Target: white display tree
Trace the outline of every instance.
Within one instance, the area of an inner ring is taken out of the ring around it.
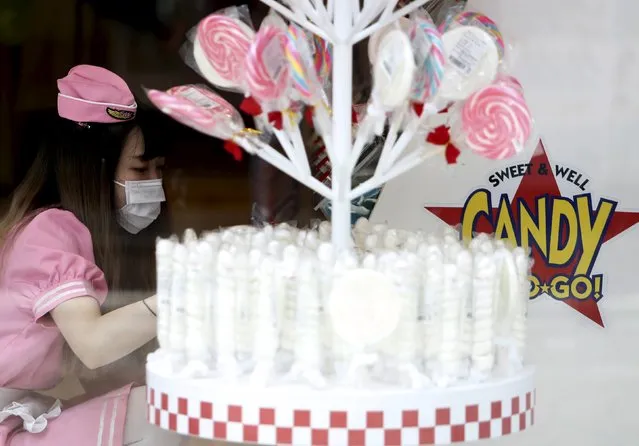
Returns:
[[[337,250],[348,248],[352,245],[351,230],[351,201],[416,166],[428,157],[441,152],[426,144],[412,145],[423,122],[438,111],[434,105],[426,105],[421,116],[411,113],[406,106],[384,111],[389,113],[390,127],[376,171],[372,177],[353,189],[351,180],[355,166],[362,153],[363,149],[374,135],[372,120],[381,116],[370,116],[364,119],[354,139],[352,133],[352,106],[353,48],[356,44],[386,26],[425,5],[430,0],[417,0],[401,8],[397,7],[398,0],[363,0],[363,6],[361,0],[310,0],[261,0],[267,5],[280,14],[330,43],[333,51],[332,80],[332,120],[328,129],[320,129],[332,167],[330,188],[326,187],[311,175],[305,148],[296,125],[288,125],[281,131],[272,129],[288,156],[287,161],[277,156],[274,149],[263,147],[257,150],[247,138],[238,143],[277,167],[331,201],[332,241]]]

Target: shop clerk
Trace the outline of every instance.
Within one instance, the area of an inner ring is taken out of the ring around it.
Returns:
[[[161,176],[162,158],[152,153],[136,120],[137,105],[128,87],[120,77],[100,67],[81,65],[72,69],[66,77],[58,81],[58,119],[25,179],[15,191],[9,211],[0,226],[0,446],[61,446],[180,445],[180,439],[150,426],[146,423],[145,388],[130,385],[74,406],[47,400],[31,391],[53,388],[62,379],[63,351],[67,345],[87,367],[94,369],[111,363],[131,353],[156,336],[155,297],[126,305],[105,315],[101,314],[101,306],[109,296],[109,288],[117,291],[121,276],[122,230],[134,235],[145,229],[158,217],[164,197]]]

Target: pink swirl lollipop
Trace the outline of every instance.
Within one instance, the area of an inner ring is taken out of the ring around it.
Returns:
[[[472,94],[464,104],[461,113],[461,126],[465,136],[464,141],[468,148],[482,156],[492,159],[504,159],[512,156],[523,149],[524,145],[531,135],[532,120],[530,112],[522,96],[513,88],[502,85],[490,85]]]
[[[232,88],[237,88],[241,86],[244,73],[244,64],[253,38],[255,33],[251,28],[239,20],[225,15],[212,14],[201,21],[198,26],[194,48],[194,54],[198,67],[208,80],[219,87]]]
[[[248,92],[258,100],[267,103],[272,103],[283,98],[289,86],[290,74],[290,69],[286,59],[285,50],[287,38],[285,32],[277,27],[268,25],[262,27],[258,32],[251,46],[246,59],[246,81]]]
[[[174,87],[165,92],[156,90],[148,90],[147,95],[153,104],[163,112],[182,124],[208,135],[224,139],[229,138],[236,130],[244,127],[242,119],[238,112],[225,100],[211,91],[194,85],[187,85]]]

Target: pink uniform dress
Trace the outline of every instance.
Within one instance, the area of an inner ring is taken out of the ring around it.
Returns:
[[[61,414],[50,410],[50,402],[40,402],[39,408],[27,391],[49,389],[58,384],[62,377],[62,357],[64,340],[60,332],[47,314],[57,306],[75,297],[90,296],[102,305],[107,295],[107,285],[102,271],[94,264],[91,233],[71,212],[51,208],[40,213],[6,244],[0,268],[0,421],[0,446],[120,446],[123,442],[124,428],[130,385],[73,407],[66,408],[63,403]]]

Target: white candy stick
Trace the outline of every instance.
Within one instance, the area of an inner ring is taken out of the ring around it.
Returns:
[[[324,349],[328,358],[333,358],[333,334],[330,320],[330,316],[328,312],[328,304],[333,284],[333,274],[335,266],[335,257],[333,245],[329,243],[321,243],[318,248],[317,253],[318,257],[320,297],[320,301],[322,316],[322,336]]]
[[[184,371],[185,376],[190,377],[198,377],[206,375],[209,371],[207,364],[209,363],[209,353],[203,337],[205,327],[206,303],[201,280],[201,269],[200,244],[195,241],[190,241],[187,246],[188,254],[187,280],[185,298],[186,320],[186,347],[187,365]],[[202,242],[203,247],[209,247],[206,242]]]
[[[473,261],[472,256],[469,251],[461,250],[457,257],[457,272],[456,282],[457,292],[459,293],[461,302],[460,325],[460,343],[459,347],[462,364],[461,374],[460,378],[467,378],[469,374],[470,357],[472,348],[473,314],[472,276],[473,270]]]
[[[173,265],[173,251],[175,243],[169,239],[161,239],[156,242],[157,296],[157,319],[158,341],[161,349],[166,350],[170,347],[170,329],[171,307],[171,293]]]
[[[204,299],[204,326],[202,334],[206,348],[209,354],[209,364],[213,364],[213,359],[215,358],[216,344],[215,339],[216,335],[215,330],[215,296],[217,291],[216,276],[216,272],[217,257],[221,241],[219,237],[207,236],[204,242],[199,244],[200,253],[202,265],[200,278],[202,285],[202,291]]]
[[[271,256],[266,256],[261,259],[260,264],[257,268],[257,277],[255,324],[255,331],[253,353],[255,368],[251,377],[251,384],[258,387],[263,387],[267,385],[273,376],[276,355],[278,347],[277,306],[274,283],[276,260]]]
[[[285,351],[294,354],[296,332],[297,292],[297,276],[296,274],[299,261],[299,249],[293,245],[288,245],[284,249],[281,266],[278,272],[278,278],[281,282],[282,296],[281,307],[280,312],[283,316],[281,320],[280,340],[280,344]]]
[[[498,293],[495,298],[500,304],[497,310],[497,314],[498,318],[497,322],[498,336],[496,340],[498,344],[498,348],[500,352],[499,359],[501,366],[500,368],[510,374],[521,368],[522,364],[521,357],[519,356],[517,347],[512,329],[517,318],[521,313],[521,283],[520,276],[513,253],[513,252],[503,247],[497,251],[497,255],[501,258],[501,267],[498,277]]]
[[[414,254],[403,253],[390,271],[395,287],[402,302],[401,321],[397,330],[395,359],[400,371],[407,380],[411,388],[420,388],[430,384],[430,380],[421,372],[418,366],[418,335],[419,331],[418,316],[418,310],[421,287],[418,258]]]
[[[456,382],[461,374],[461,351],[460,353],[462,301],[457,289],[455,281],[458,273],[458,269],[456,264],[444,264],[444,292],[442,302],[442,307],[441,346],[438,358],[440,367],[440,374],[436,378],[436,383],[442,387],[446,387]]]
[[[530,290],[530,260],[524,249],[518,247],[514,252],[515,260],[518,272],[520,291],[518,298],[519,305],[516,310],[516,314],[513,323],[512,332],[519,360],[522,366],[525,360],[525,350],[527,335],[527,315]]]
[[[239,246],[234,256],[234,261],[235,265],[233,270],[236,290],[235,325],[236,347],[236,356],[243,361],[247,360],[250,356],[252,327],[251,326],[251,308],[252,304],[250,296],[250,272],[249,257],[245,246]]]
[[[333,367],[337,373],[342,375],[347,374],[341,378],[349,379],[349,375],[353,374],[348,371],[349,366],[352,370],[352,365],[347,363],[349,358],[352,358],[353,349],[333,330],[330,315],[329,318],[329,324],[331,332],[331,340],[332,348],[331,350],[333,363]],[[357,267],[358,265],[357,259],[352,252],[346,251],[338,253],[334,253],[335,262],[333,271],[331,272],[333,285],[337,282],[344,273]]]
[[[423,282],[422,305],[424,313],[423,328],[424,337],[423,348],[423,357],[425,361],[427,373],[432,377],[438,373],[439,365],[438,360],[441,347],[442,301],[444,290],[443,252],[439,246],[431,240],[430,244],[423,244],[420,248],[425,264],[425,272],[423,276]]]
[[[170,332],[169,347],[172,354],[178,361],[185,355],[186,339],[186,312],[185,308],[186,274],[186,269],[188,256],[188,252],[186,246],[182,244],[176,244],[173,251],[173,278],[171,288],[171,301],[170,310],[171,314],[170,321]]]
[[[311,256],[302,256],[299,264],[296,301],[295,329],[296,335],[294,347],[294,361],[289,378],[294,379],[301,378],[312,386],[320,388],[326,386],[326,381],[321,372],[323,361],[321,343],[321,326],[319,282],[317,275],[317,267],[314,260]]]
[[[183,243],[188,246],[190,243],[195,242],[198,240],[196,232],[192,229],[189,228],[185,230],[183,237]]]
[[[493,298],[495,290],[497,267],[491,249],[487,253],[478,248],[474,254],[473,291],[473,340],[471,352],[471,378],[476,381],[486,379],[492,372],[495,362],[494,342],[495,338],[495,318],[493,306]],[[481,248],[481,241],[476,245]]]
[[[239,368],[236,357],[236,345],[235,341],[236,337],[235,323],[236,303],[236,281],[232,274],[232,270],[235,262],[232,253],[225,249],[219,252],[217,268],[217,292],[215,296],[215,319],[216,335],[217,369],[224,378],[235,378],[239,373]]]
[[[330,222],[326,221],[322,221],[320,224],[319,229],[319,238],[321,242],[329,242],[331,239],[331,232],[332,230]]]

